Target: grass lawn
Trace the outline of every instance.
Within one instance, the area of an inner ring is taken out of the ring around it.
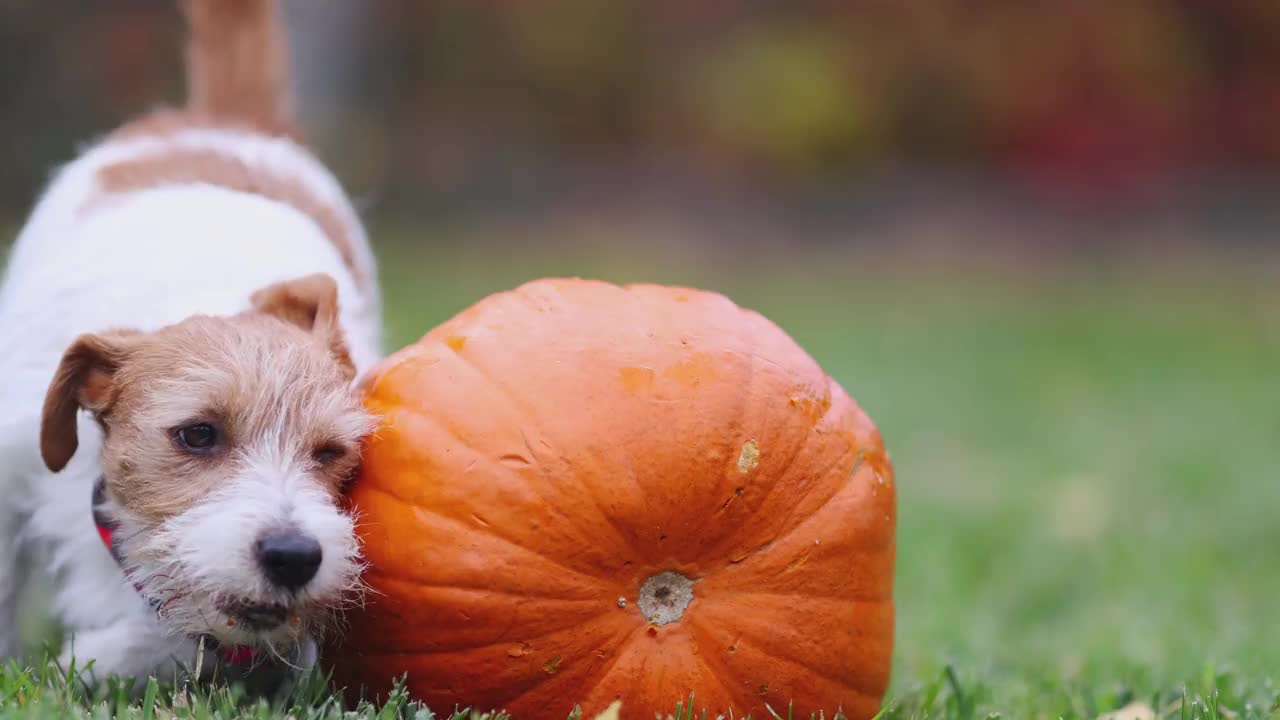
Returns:
[[[987,275],[943,269],[881,274],[852,255],[794,262],[742,259],[714,263],[645,253],[647,260],[601,251],[440,252],[395,247],[382,252],[391,341],[398,347],[483,295],[546,274],[687,283],[722,290],[782,325],[852,393],[881,427],[897,468],[899,486],[898,639],[888,718],[1093,718],[1135,701],[1173,718],[1280,718],[1280,611],[1280,289],[1246,273],[1178,279],[1157,273]],[[86,703],[77,689],[44,672],[21,672],[14,666],[0,676],[0,718],[108,714],[117,706]],[[135,716],[229,717],[236,712],[227,693],[169,704],[162,691],[158,702],[120,706]],[[289,707],[294,718],[338,714],[323,689],[312,689]],[[426,711],[409,704],[366,709],[366,717],[403,717]],[[266,717],[272,709],[248,707],[237,712]]]

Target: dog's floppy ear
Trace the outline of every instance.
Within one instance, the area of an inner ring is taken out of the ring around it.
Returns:
[[[311,333],[324,342],[349,381],[355,377],[355,369],[338,321],[338,288],[333,278],[329,274],[317,273],[268,286],[255,292],[250,299],[254,309],[293,324]]]
[[[65,467],[78,448],[77,411],[82,408],[99,414],[109,407],[115,396],[114,387],[115,375],[141,336],[140,332],[121,330],[80,336],[65,352],[49,386],[44,402],[40,432],[40,451],[46,466],[55,473]]]

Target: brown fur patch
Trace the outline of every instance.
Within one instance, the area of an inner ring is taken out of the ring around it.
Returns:
[[[304,469],[318,486],[334,494],[356,469],[359,442],[370,424],[350,386],[350,380],[323,340],[270,314],[252,311],[229,318],[198,316],[153,333],[130,335],[124,345],[91,336],[74,346],[57,377],[85,378],[76,368],[97,368],[93,409],[106,431],[101,461],[110,494],[134,516],[153,524],[186,510],[242,472],[254,458],[277,457]],[[45,434],[62,437],[55,450],[76,449],[74,411],[86,398],[82,385],[72,381],[51,388],[49,406],[72,408],[69,425],[58,412]],[[218,451],[200,454],[183,449],[174,438],[178,429],[198,422],[215,425],[222,439]]]
[[[185,130],[204,128],[250,132],[273,137],[289,138],[301,144],[306,140],[300,128],[284,119],[277,122],[266,123],[233,117],[215,115],[205,112],[188,109],[158,109],[141,116],[114,130],[106,139],[110,141],[152,137],[160,138],[170,136]]]
[[[172,147],[109,165],[99,170],[98,179],[102,193],[91,198],[84,210],[89,210],[108,196],[175,185],[206,184],[260,197],[289,206],[310,218],[330,240],[358,283],[364,284],[369,281],[356,259],[355,244],[342,217],[334,206],[318,196],[296,178],[259,166],[254,166],[232,155],[209,149]]]

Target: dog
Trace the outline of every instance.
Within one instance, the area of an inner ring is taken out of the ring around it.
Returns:
[[[340,611],[359,599],[361,564],[353,517],[342,506],[341,491],[358,467],[360,443],[375,425],[358,402],[356,378],[382,354],[381,310],[374,257],[357,214],[336,179],[304,146],[291,114],[282,9],[270,0],[186,0],[188,101],[184,107],[150,112],[115,130],[56,173],[21,230],[0,287],[0,645],[0,660],[19,652],[15,615],[24,567],[52,578],[51,612],[70,632],[58,662],[89,669],[87,683],[120,678],[226,678],[243,681],[254,692],[270,692],[315,663],[318,639]]]

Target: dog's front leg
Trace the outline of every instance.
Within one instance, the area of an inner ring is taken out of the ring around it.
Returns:
[[[17,601],[20,581],[19,574],[19,562],[17,540],[17,523],[13,513],[0,506],[0,664],[18,652]]]
[[[194,670],[198,650],[194,642],[187,638],[166,633],[151,619],[127,619],[109,626],[75,633],[66,643],[58,659],[59,666],[65,671],[73,667],[83,681],[96,685],[111,676],[136,679],[135,690],[144,688],[148,677],[154,676],[162,682],[179,680],[183,675]]]

